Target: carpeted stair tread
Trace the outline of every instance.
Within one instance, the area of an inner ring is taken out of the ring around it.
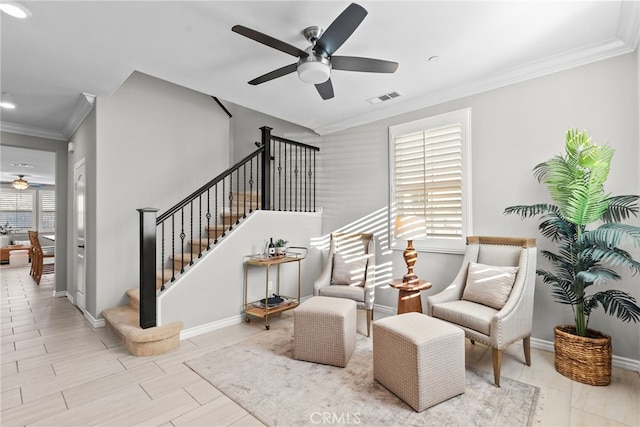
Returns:
[[[122,340],[125,346],[130,352],[136,356],[148,356],[162,354],[174,349],[179,345],[179,336],[183,326],[183,322],[175,322],[164,325],[151,328],[143,329],[139,326],[139,311],[130,305],[126,305],[103,310],[102,314],[108,327]]]

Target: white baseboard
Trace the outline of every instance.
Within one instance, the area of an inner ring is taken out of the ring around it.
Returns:
[[[104,318],[98,319],[94,318],[91,314],[86,311],[84,311],[84,316],[91,325],[94,328],[105,327],[105,322]]]
[[[65,298],[63,297],[69,298],[69,294],[66,290],[64,291],[55,291],[54,289],[53,293],[53,297],[56,298]]]
[[[640,361],[613,355],[612,358],[612,366],[627,370],[633,371],[640,372]],[[548,341],[535,338],[531,338],[531,347],[534,348],[543,350],[548,351],[552,353],[554,352],[554,344],[552,341]]]
[[[180,334],[180,340],[184,340],[209,332],[224,328],[225,327],[243,322],[244,315],[239,315],[217,321],[195,327],[187,329],[183,329]]]

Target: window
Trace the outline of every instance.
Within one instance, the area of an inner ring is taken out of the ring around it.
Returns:
[[[39,190],[40,216],[40,224],[39,231],[50,231],[55,230],[55,191],[45,190]]]
[[[33,228],[34,212],[34,191],[27,191],[7,190],[3,189],[0,192],[0,225],[15,228],[28,229]]]
[[[446,252],[464,252],[465,236],[471,233],[470,221],[470,165],[469,161],[470,145],[470,109],[465,109],[390,127],[391,191],[392,220],[397,216],[417,216],[426,218],[426,234],[420,239],[416,238],[414,245],[417,249]],[[398,247],[405,247],[398,242]]]

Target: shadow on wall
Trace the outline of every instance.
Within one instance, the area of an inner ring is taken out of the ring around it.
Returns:
[[[384,262],[384,259],[392,254],[391,248],[388,222],[389,214],[389,210],[386,206],[365,216],[344,226],[332,231],[332,233],[373,233],[376,240],[376,248],[375,283],[375,287],[389,288],[389,282],[392,277],[392,261]],[[321,251],[323,255],[323,266],[326,261],[330,243],[330,233],[311,240],[311,246]]]

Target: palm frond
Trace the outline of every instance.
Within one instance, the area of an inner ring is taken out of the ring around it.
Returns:
[[[579,243],[586,247],[589,246],[594,246],[604,248],[608,248],[620,246],[625,240],[629,240],[634,246],[640,246],[640,227],[633,226],[628,224],[618,223],[606,223],[593,230],[587,231],[582,234],[579,240]]]
[[[625,322],[633,321],[636,324],[640,319],[640,309],[634,297],[628,293],[616,290],[605,290],[594,294],[585,299],[585,308],[589,306],[589,313],[592,309],[597,307],[596,301],[601,304],[606,314],[614,316]],[[589,314],[585,309],[585,314]]]
[[[551,210],[551,205],[546,204],[542,203],[543,204],[525,205],[519,205],[507,207],[502,214],[517,214],[523,219],[543,214]]]
[[[586,259],[589,257],[596,262],[599,262],[607,264],[611,266],[623,266],[628,267],[632,270],[634,275],[640,273],[640,262],[635,261],[628,252],[618,248],[610,248],[608,249],[596,247],[589,247],[580,252],[580,259]]]
[[[608,223],[615,222],[620,222],[629,218],[633,215],[633,216],[637,217],[639,211],[638,206],[639,195],[622,195],[620,196],[613,196],[608,199],[608,209],[603,213],[602,220]]]

